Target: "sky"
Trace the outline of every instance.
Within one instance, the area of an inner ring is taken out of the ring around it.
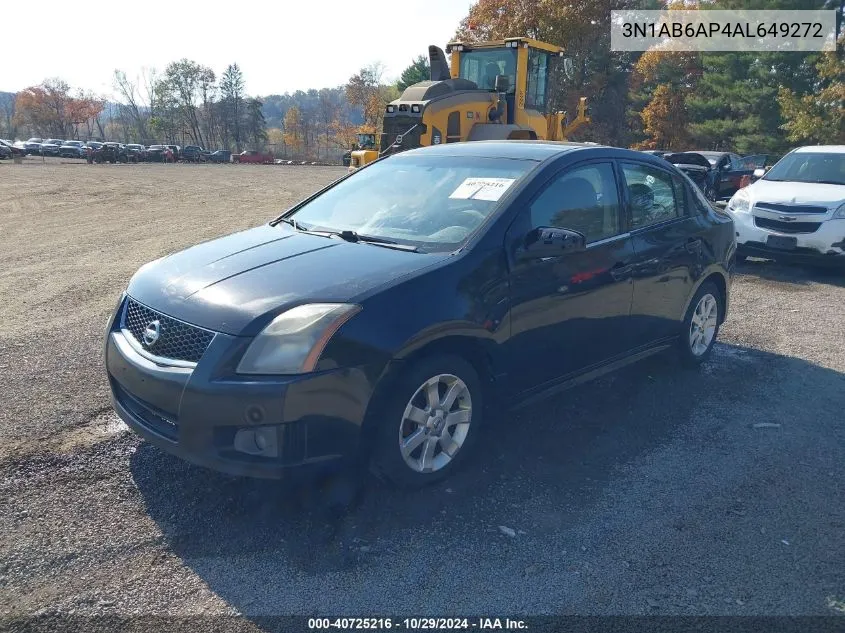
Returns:
[[[228,64],[237,62],[243,73],[248,94],[259,96],[342,85],[361,68],[377,61],[385,65],[385,79],[395,78],[420,54],[427,55],[428,44],[445,46],[472,5],[469,0],[232,0],[141,0],[137,2],[94,0],[78,3],[65,0],[3,1],[4,50],[19,52],[0,56],[0,91],[14,92],[52,77],[61,77],[74,88],[83,88],[104,96],[114,96],[113,70],[121,69],[134,79],[144,67],[162,70],[168,63],[185,57],[212,68],[219,78]]]

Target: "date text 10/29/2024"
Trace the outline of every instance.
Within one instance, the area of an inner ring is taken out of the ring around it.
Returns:
[[[307,624],[308,629],[316,631],[325,630],[388,630],[393,629],[403,631],[450,630],[523,630],[529,627],[524,620],[505,618],[436,618],[432,617],[392,618],[378,617],[380,618],[309,618]]]

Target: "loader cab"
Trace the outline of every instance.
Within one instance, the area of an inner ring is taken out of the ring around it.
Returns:
[[[360,133],[356,135],[357,143],[357,149],[377,149],[376,135],[372,133]]]
[[[507,75],[509,88],[505,95],[507,106],[507,123],[526,125],[534,124],[543,125],[537,120],[538,115],[544,116],[551,112],[550,97],[554,90],[552,82],[562,74],[557,70],[563,68],[563,48],[526,38],[510,38],[505,40],[480,43],[451,42],[446,50],[451,54],[452,77],[470,80],[483,90],[494,92],[495,74]]]

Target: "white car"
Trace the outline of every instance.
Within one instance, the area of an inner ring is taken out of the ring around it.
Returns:
[[[807,146],[791,151],[757,181],[735,193],[727,205],[727,211],[734,221],[739,255],[809,262],[845,264],[845,146]]]

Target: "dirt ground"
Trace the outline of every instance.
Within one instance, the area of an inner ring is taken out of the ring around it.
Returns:
[[[845,345],[845,275],[755,261],[742,266],[733,286],[733,306],[712,360],[700,371],[684,372],[661,356],[491,424],[477,460],[442,486],[404,495],[369,481],[362,499],[339,516],[323,512],[324,490],[226,477],[184,464],[137,439],[111,413],[101,356],[103,327],[123,288],[138,266],[182,247],[261,223],[344,173],[343,168],[211,165],[90,165],[29,160],[22,165],[0,163],[0,481],[0,615],[53,614],[241,614],[254,625],[262,615],[490,614],[831,615],[845,612]]]

